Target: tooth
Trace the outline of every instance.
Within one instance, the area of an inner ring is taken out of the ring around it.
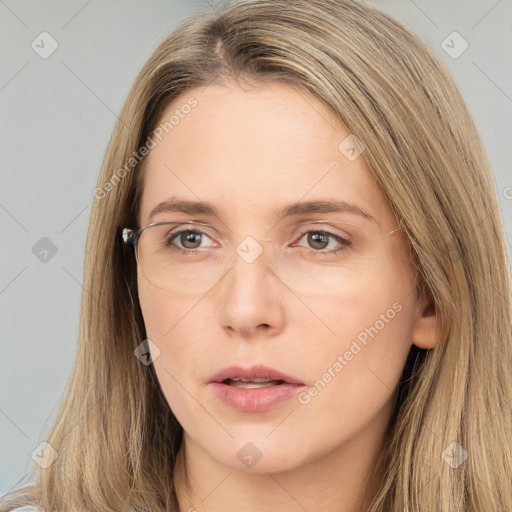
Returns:
[[[269,382],[273,380],[274,379],[268,378],[251,378],[233,377],[227,380],[229,380],[239,382],[237,381],[248,382]]]
[[[251,389],[270,387],[276,385],[276,381],[260,382],[245,382],[241,381],[243,382],[234,382],[230,384],[231,386],[240,388]]]
[[[243,379],[239,380],[232,379],[228,380],[228,385],[240,388],[251,389],[267,387],[278,385],[282,383],[282,381],[275,380],[259,379],[262,382],[247,381]]]

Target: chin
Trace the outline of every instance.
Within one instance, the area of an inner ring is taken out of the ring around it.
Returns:
[[[283,472],[294,469],[308,462],[308,455],[297,449],[296,443],[286,444],[285,440],[278,437],[272,440],[254,436],[251,441],[251,436],[246,437],[250,440],[232,439],[220,445],[218,440],[214,450],[208,449],[208,445],[202,448],[218,463],[235,471],[258,474],[275,473]]]

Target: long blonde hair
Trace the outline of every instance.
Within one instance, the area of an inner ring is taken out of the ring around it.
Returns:
[[[141,365],[133,353],[146,335],[138,300],[134,256],[122,243],[119,228],[136,226],[144,158],[125,166],[148,140],[167,105],[177,96],[198,86],[245,78],[286,82],[321,100],[366,147],[363,155],[406,233],[425,292],[431,294],[443,323],[444,337],[433,350],[412,349],[404,373],[382,457],[386,472],[370,512],[497,511],[512,510],[512,321],[510,283],[503,229],[489,164],[479,135],[456,85],[436,55],[402,24],[375,8],[355,0],[251,0],[226,4],[220,12],[204,11],[186,21],[158,47],[139,74],[125,102],[107,150],[95,194],[87,239],[78,349],[70,387],[47,441],[58,453],[58,459],[46,469],[38,469],[37,481],[2,500],[1,511],[29,502],[49,512],[90,511],[179,511],[172,475],[183,432],[165,400],[152,366]],[[443,459],[455,441],[468,456],[456,469]]]

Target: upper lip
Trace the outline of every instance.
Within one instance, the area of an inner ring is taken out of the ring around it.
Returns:
[[[236,366],[230,366],[219,371],[211,377],[211,382],[220,383],[228,379],[239,377],[246,379],[258,379],[269,378],[273,380],[281,380],[287,383],[304,385],[304,383],[297,379],[278,370],[262,365],[254,365],[246,367]]]

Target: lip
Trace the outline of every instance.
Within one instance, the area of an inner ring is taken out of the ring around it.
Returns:
[[[287,383],[304,385],[304,383],[299,380],[276,369],[262,365],[254,365],[249,367],[235,366],[230,366],[218,372],[211,377],[211,382],[216,383],[221,383],[227,379],[237,377],[249,379],[264,378],[269,378],[273,380],[281,380]]]
[[[257,365],[249,367],[230,366],[213,375],[209,385],[216,396],[229,407],[242,412],[263,412],[277,407],[298,394],[305,384],[299,380],[278,370],[262,365]],[[267,387],[248,389],[234,387],[224,383],[225,379],[239,377],[249,379],[267,378],[284,381],[280,384]]]

